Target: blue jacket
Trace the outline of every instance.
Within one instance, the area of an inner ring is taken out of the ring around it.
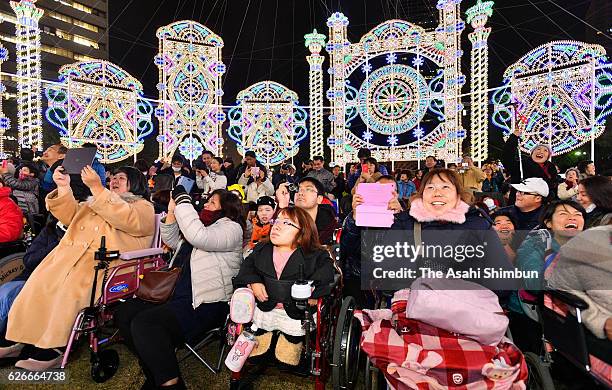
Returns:
[[[56,188],[55,183],[52,178],[54,170],[64,161],[62,159],[55,164],[47,170],[42,181],[41,185],[42,193],[45,196]],[[97,158],[95,158],[92,164],[92,167],[96,172],[100,178],[102,185],[106,188],[106,172],[105,167],[101,164]]]
[[[13,280],[20,281],[26,281],[35,269],[41,262],[59,243],[64,233],[58,226],[45,226],[32,242],[26,251],[23,258],[24,268],[23,272]]]
[[[398,197],[401,199],[405,198],[409,198],[412,194],[416,192],[416,185],[411,181],[405,182],[401,181],[397,181]]]
[[[540,292],[543,286],[544,276],[543,278],[545,259],[548,253],[558,253],[560,249],[560,245],[554,238],[550,232],[545,229],[539,229],[531,232],[526,238],[518,249],[515,264],[520,271],[538,271],[539,279],[524,279],[522,284],[525,290],[536,292]],[[509,306],[512,311],[519,313],[524,313],[517,293],[513,293],[511,297]]]

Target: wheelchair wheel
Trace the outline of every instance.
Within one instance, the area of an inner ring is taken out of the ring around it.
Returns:
[[[355,300],[351,296],[344,298],[339,314],[335,332],[332,361],[332,380],[334,389],[350,389],[354,387],[359,369],[361,324],[353,315],[355,308]]]
[[[119,355],[114,349],[105,349],[96,354],[92,353],[91,362],[91,375],[93,380],[97,383],[102,383],[114,376],[119,366]]]
[[[364,374],[365,372],[365,390],[387,390],[387,383],[383,373],[376,367],[372,365],[372,364],[368,356],[366,359]]]
[[[525,358],[529,373],[528,374],[528,378],[527,389],[534,390],[555,390],[555,388],[550,372],[549,368],[538,355],[532,352],[525,352]]]
[[[19,253],[14,253],[1,258],[0,259],[0,285],[11,281],[22,273],[25,268],[23,261],[23,257],[25,254],[25,252],[17,252]]]

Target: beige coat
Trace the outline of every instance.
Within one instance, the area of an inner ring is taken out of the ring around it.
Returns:
[[[152,204],[140,197],[129,194],[118,195],[106,190],[99,195],[79,204],[71,193],[59,197],[56,189],[46,197],[47,208],[62,223],[68,226],[68,230],[56,248],[50,252],[32,274],[17,297],[9,313],[6,339],[34,345],[40,348],[54,348],[66,346],[75,319],[79,311],[89,304],[94,272],[94,253],[99,248],[101,235],[106,237],[106,247],[110,250],[118,249],[125,251],[149,248],[155,228],[154,208]],[[100,296],[100,287],[95,295]],[[100,272],[99,284],[103,278]]]

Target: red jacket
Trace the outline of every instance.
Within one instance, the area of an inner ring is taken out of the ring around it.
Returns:
[[[14,201],[10,198],[11,190],[9,187],[0,187],[0,243],[15,241],[21,238],[23,230],[23,215],[21,210]]]

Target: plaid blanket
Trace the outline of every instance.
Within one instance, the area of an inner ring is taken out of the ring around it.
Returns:
[[[361,322],[363,330],[361,341],[361,348],[370,358],[374,365],[383,372],[391,388],[399,390],[407,389],[420,390],[496,390],[501,389],[524,390],[527,377],[527,367],[522,354],[508,339],[504,339],[498,346],[489,346],[481,345],[470,339],[406,317],[406,300],[397,300],[392,303],[391,309],[357,311],[355,315]]]

